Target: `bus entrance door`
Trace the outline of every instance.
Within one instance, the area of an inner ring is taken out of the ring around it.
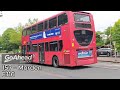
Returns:
[[[22,46],[22,56],[25,56],[26,52],[26,46],[24,46],[26,45]]]
[[[44,55],[45,57],[44,52],[44,43],[40,43],[42,44],[39,44],[39,60],[41,64],[44,64],[45,60],[45,59]]]

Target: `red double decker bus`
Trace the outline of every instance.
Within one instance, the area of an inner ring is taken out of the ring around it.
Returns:
[[[34,57],[32,62],[35,63],[45,64],[49,65],[53,65],[54,67],[63,66],[68,66],[72,67],[77,66],[88,65],[92,64],[97,63],[96,43],[96,38],[94,22],[93,17],[90,13],[78,11],[64,11],[60,13],[44,20],[37,23],[24,29],[22,33],[22,54],[32,54]]]

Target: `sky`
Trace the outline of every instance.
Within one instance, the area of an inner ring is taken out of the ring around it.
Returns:
[[[31,18],[31,19],[38,18],[39,22],[41,20],[43,20],[62,11],[2,11],[3,17],[0,17],[0,34],[1,36],[6,29],[11,27],[12,28],[17,27],[19,23],[23,23],[21,24],[23,25],[28,22],[28,19]],[[89,12],[93,15],[95,24],[95,30],[98,31],[103,31],[109,26],[115,25],[114,24],[119,18],[120,20],[120,11],[86,11],[84,12]]]

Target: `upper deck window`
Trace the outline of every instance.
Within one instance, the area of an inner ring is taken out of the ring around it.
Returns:
[[[23,36],[26,36],[26,30],[24,29],[22,33]]]
[[[37,32],[36,27],[36,25],[32,27],[32,33],[36,33]]]
[[[42,31],[43,29],[43,23],[39,23],[41,24],[38,24],[38,31]]]
[[[50,20],[49,21],[49,28],[53,28],[57,26],[57,18],[56,17]]]
[[[48,21],[43,22],[45,23],[44,26],[45,24],[44,29],[48,29]]]
[[[58,26],[63,25],[67,23],[68,23],[68,18],[66,13],[63,14],[59,16],[58,17]]]
[[[90,16],[81,14],[74,14],[75,21],[78,22],[90,22]]]
[[[27,35],[30,35],[31,33],[31,28],[29,28],[25,31],[27,31]]]

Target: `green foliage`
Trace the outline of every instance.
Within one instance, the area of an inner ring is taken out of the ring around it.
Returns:
[[[120,50],[120,19],[116,22],[115,23],[113,27],[113,37],[112,35],[113,41],[117,42],[116,43],[116,47],[119,52]]]
[[[0,36],[0,46],[2,42],[2,36]]]
[[[19,47],[21,44],[22,31],[24,27],[20,22],[17,27],[13,28],[7,28],[2,35],[1,37],[0,35],[0,47],[3,47],[1,48],[0,48],[0,52],[6,52],[13,51],[15,53],[19,51]],[[37,19],[32,19],[34,20],[29,19],[28,21],[29,22],[25,24],[28,26],[31,25],[37,22],[39,20]]]
[[[22,31],[24,27],[23,27],[21,23],[14,29],[16,30],[16,34],[14,34],[18,37],[15,39],[14,39],[13,43],[14,42],[18,45],[19,45],[20,47],[21,43]]]
[[[112,43],[112,46],[114,41],[116,42],[116,47],[119,52],[120,50],[120,19],[116,22],[115,23],[113,27],[108,27],[105,31],[105,33],[108,37],[106,43],[106,45],[110,43],[110,39]]]
[[[9,28],[6,30],[5,31],[2,36],[2,43],[3,49],[10,51],[11,50],[16,47],[16,42],[15,41],[16,37],[16,33],[15,29],[11,28]]]
[[[13,29],[14,28],[9,28],[6,30],[5,31],[2,36],[2,41],[1,39],[3,49],[8,51],[12,51],[14,49],[18,49],[21,44],[21,39],[23,27],[20,23],[18,26]]]
[[[25,24],[25,27],[29,26],[38,22],[38,19],[36,18],[32,19],[34,20],[29,19],[28,21],[29,22]]]
[[[107,27],[109,28],[105,29],[104,33],[107,35],[107,39],[105,45],[111,44],[110,43],[110,39],[112,42],[112,34],[113,30],[112,32],[113,28],[114,27]]]
[[[2,36],[0,36],[0,50],[2,50]]]
[[[109,28],[105,29],[104,33],[109,36],[110,34],[111,33],[112,35],[111,31],[112,29],[112,27],[107,27]]]
[[[96,34],[96,40],[97,46],[103,46],[104,44],[103,39],[102,41],[102,37],[99,36],[102,34],[103,34],[103,32],[97,31]]]

